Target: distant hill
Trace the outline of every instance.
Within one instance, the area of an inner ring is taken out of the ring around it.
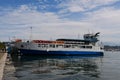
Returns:
[[[104,48],[105,51],[120,51],[120,46],[115,46],[105,45]]]
[[[104,45],[115,46],[120,46],[120,43],[118,42],[103,42]]]

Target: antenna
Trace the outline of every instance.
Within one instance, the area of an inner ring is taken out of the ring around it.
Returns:
[[[88,29],[88,34],[90,34],[90,29]]]
[[[78,34],[78,39],[80,39],[80,34]]]
[[[10,35],[9,37],[9,41],[11,41]]]
[[[32,39],[32,25],[30,28],[30,42]]]
[[[16,36],[13,36],[13,41],[17,40],[16,39]]]

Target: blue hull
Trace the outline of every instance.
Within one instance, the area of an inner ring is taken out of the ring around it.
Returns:
[[[51,55],[49,56],[58,55],[76,55],[89,56],[103,56],[104,55],[103,52],[99,52],[85,51],[48,51],[34,50],[20,49],[19,48],[20,53],[24,55],[24,54],[27,55],[31,54],[36,55],[36,54],[43,55]]]

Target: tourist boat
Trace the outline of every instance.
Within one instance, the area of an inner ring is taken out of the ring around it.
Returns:
[[[15,45],[16,48],[18,49],[19,53],[24,54],[33,54],[48,55],[87,55],[85,56],[94,55],[99,55],[103,56],[104,53],[103,46],[99,40],[98,41],[99,36],[99,32],[95,34],[84,34],[84,39],[57,39],[53,41],[51,40],[33,40],[24,42],[21,40],[20,39],[16,40]]]

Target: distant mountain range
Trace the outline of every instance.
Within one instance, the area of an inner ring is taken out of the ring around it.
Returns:
[[[120,46],[111,46],[105,45],[104,48],[105,51],[120,51]]]
[[[115,46],[120,46],[120,43],[116,42],[103,42],[104,45]]]
[[[107,51],[120,51],[120,43],[112,42],[103,42],[104,46],[104,50]]]

